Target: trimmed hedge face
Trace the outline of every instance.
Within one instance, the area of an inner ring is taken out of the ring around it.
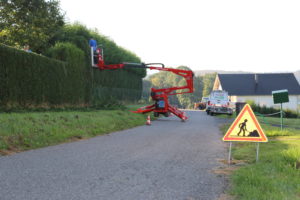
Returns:
[[[61,81],[66,79],[66,74],[62,73],[66,67],[66,63],[55,60],[42,56],[33,53],[29,53],[2,45],[0,45],[0,85],[0,104],[2,108],[25,107],[29,107],[44,104],[58,104],[62,101],[60,98],[62,92]]]
[[[71,43],[59,43],[49,50],[48,55],[54,58],[62,60],[60,61],[32,53],[28,53],[24,51],[15,49],[4,45],[0,45],[0,106],[2,110],[7,110],[13,108],[32,108],[44,106],[49,107],[62,107],[66,106],[77,107],[89,105],[90,106],[96,105],[104,106],[112,101],[134,101],[140,99],[142,88],[142,76],[134,71],[120,70],[109,70],[101,71],[97,69],[93,69],[87,64],[84,52]]]
[[[99,102],[106,101],[107,98],[111,99],[129,101],[135,101],[141,99],[142,85],[142,78],[134,73],[123,70],[108,70],[102,71],[95,69],[93,72],[94,78],[92,91],[93,103],[99,105]]]
[[[59,104],[63,103],[74,105],[78,104],[82,104],[86,103],[85,100],[85,88],[86,80],[84,75],[85,71],[84,52],[76,47],[76,46],[70,43],[57,43],[53,48],[49,49],[48,55],[51,57],[65,62],[65,65],[59,73],[63,73],[63,80],[57,80],[61,83],[59,86],[60,96],[60,100],[56,102]]]

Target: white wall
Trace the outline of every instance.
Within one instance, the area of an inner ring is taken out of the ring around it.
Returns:
[[[265,106],[264,105],[268,107],[280,108],[280,104],[274,104],[272,95],[266,95],[262,96],[230,96],[230,100],[233,102],[245,102],[249,100],[253,101],[257,104],[261,106]],[[283,109],[290,109],[295,111],[300,112],[300,95],[289,95],[289,103],[283,103]]]

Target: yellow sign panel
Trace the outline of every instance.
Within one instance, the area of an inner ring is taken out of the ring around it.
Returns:
[[[233,123],[230,127],[227,132],[223,138],[223,141],[240,141],[259,142],[267,142],[268,140],[261,127],[252,110],[249,104],[246,104]]]

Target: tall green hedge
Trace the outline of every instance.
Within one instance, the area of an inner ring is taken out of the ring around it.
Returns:
[[[20,107],[33,107],[44,104],[59,104],[63,103],[60,97],[63,92],[63,82],[66,78],[65,68],[66,70],[66,63],[39,55],[15,49],[4,45],[0,45],[0,107],[6,109]]]
[[[120,63],[125,62],[141,62],[139,58],[133,53],[119,46],[113,41],[107,37],[102,35],[96,31],[87,29],[84,25],[78,24],[72,24],[70,25],[65,25],[62,31],[59,31],[53,40],[57,43],[44,53],[47,57],[9,47],[4,45],[0,45],[0,108],[5,109],[14,108],[18,107],[22,108],[46,106],[50,107],[81,106],[104,106],[113,102],[120,101],[135,101],[140,99],[142,91],[142,78],[146,76],[146,69],[140,69],[101,70],[91,67],[90,48],[88,44],[89,39],[93,37],[103,47],[105,55],[104,56],[106,64]]]
[[[125,70],[106,70],[104,71],[94,70],[94,77],[92,90],[93,104],[97,104],[104,102],[108,100],[116,100],[135,101],[141,99],[142,85],[142,78],[134,73],[129,72]]]
[[[131,101],[140,99],[142,91],[142,78],[146,76],[146,69],[134,69],[112,70],[100,70],[91,67],[90,60],[90,49],[88,43],[89,39],[93,38],[97,41],[98,45],[101,45],[104,50],[104,58],[106,64],[113,64],[125,62],[133,62],[140,63],[141,61],[135,54],[119,46],[113,41],[107,37],[102,35],[94,30],[90,30],[81,24],[76,23],[67,25],[63,28],[62,34],[57,36],[56,40],[59,41],[71,43],[84,52],[86,65],[86,78],[88,83],[86,90],[92,98],[88,100],[91,104],[95,105],[105,104],[115,100],[120,100]]]
[[[0,105],[1,109],[20,108],[33,108],[42,106],[53,107],[68,106],[74,107],[100,105],[108,104],[114,101],[134,101],[140,99],[142,88],[142,76],[132,71],[124,70],[106,70],[102,71],[94,69],[87,64],[85,53],[73,44],[69,43],[57,43],[53,48],[49,49],[47,55],[57,59],[53,59],[33,53],[30,53],[3,45],[0,45]]]
[[[85,90],[86,82],[85,71],[84,52],[71,43],[57,43],[54,47],[50,48],[47,55],[58,60],[64,61],[65,65],[62,72],[59,72],[64,74],[64,80],[61,80],[60,99],[61,103],[65,103],[73,105],[80,104],[86,104]]]

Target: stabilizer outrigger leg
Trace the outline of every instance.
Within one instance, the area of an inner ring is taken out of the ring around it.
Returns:
[[[186,113],[170,105],[169,106],[168,110],[172,113],[178,117],[184,122],[189,118],[184,114]]]
[[[139,108],[135,111],[131,111],[131,112],[136,113],[142,113],[142,114],[151,112],[155,110],[155,104],[151,105]]]
[[[168,107],[168,112],[172,113],[181,119],[183,122],[187,120],[189,118],[184,114],[186,113],[178,109],[177,108],[170,105]],[[135,111],[131,111],[131,112],[136,113],[141,113],[143,114],[151,112],[155,112],[155,107],[156,105],[154,104],[152,105],[151,105],[143,107],[140,108]]]

